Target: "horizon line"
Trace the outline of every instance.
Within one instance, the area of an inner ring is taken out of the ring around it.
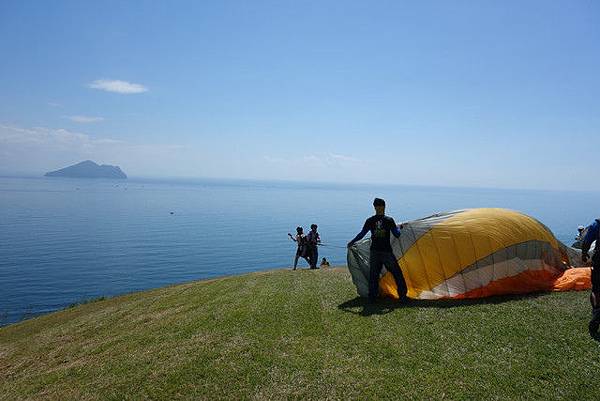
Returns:
[[[316,185],[321,186],[330,185],[340,187],[394,187],[417,188],[428,188],[449,189],[453,190],[460,189],[487,190],[518,191],[543,192],[565,192],[588,193],[598,193],[600,190],[580,189],[560,189],[538,188],[512,187],[473,186],[465,185],[416,184],[398,183],[360,182],[308,180],[253,178],[223,177],[181,176],[162,176],[127,175],[126,181],[139,181],[170,182],[191,183],[194,181],[206,181],[213,182],[220,181],[234,183],[268,183],[306,185]],[[0,178],[49,179],[97,180],[112,180],[109,178],[86,178],[64,177],[45,177],[43,173],[20,173],[0,172]]]

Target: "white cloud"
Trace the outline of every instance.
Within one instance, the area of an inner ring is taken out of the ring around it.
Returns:
[[[47,102],[48,105],[52,107],[56,107],[61,108],[63,107],[63,105],[57,102]]]
[[[81,123],[90,123],[99,122],[104,120],[105,119],[101,117],[85,116],[79,115],[75,115],[73,116],[65,116],[64,118],[68,119],[74,122]]]
[[[105,91],[123,94],[131,94],[142,93],[148,91],[148,88],[140,84],[132,83],[126,81],[116,80],[110,80],[102,79],[100,80],[96,80],[89,84],[88,83],[88,87]]]

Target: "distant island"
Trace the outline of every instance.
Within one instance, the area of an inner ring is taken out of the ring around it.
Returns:
[[[107,165],[99,165],[91,160],[88,160],[54,171],[49,172],[44,175],[47,177],[59,177],[82,178],[102,178],[123,179],[127,178],[126,174],[117,166]]]

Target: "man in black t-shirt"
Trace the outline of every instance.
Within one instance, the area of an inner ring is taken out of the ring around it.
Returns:
[[[397,239],[400,235],[400,231],[392,217],[385,216],[385,200],[376,197],[373,204],[376,214],[365,221],[363,228],[359,234],[347,244],[348,248],[365,236],[367,232],[371,231],[370,262],[369,289],[369,301],[374,302],[378,295],[379,289],[379,278],[383,265],[394,277],[397,285],[399,297],[401,301],[407,300],[406,293],[407,289],[406,284],[391,247],[390,238],[392,233]]]
[[[318,245],[320,245],[321,241],[319,233],[317,231],[318,226],[315,224],[311,224],[311,230],[306,236],[309,262],[310,264],[310,269],[317,269],[318,253]]]

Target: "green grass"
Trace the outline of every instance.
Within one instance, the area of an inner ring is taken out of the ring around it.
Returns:
[[[112,400],[228,399],[232,400],[295,399],[363,400],[368,399],[542,399],[597,400],[600,396],[600,345],[587,334],[589,307],[586,292],[540,294],[518,298],[497,298],[476,302],[415,302],[402,308],[389,301],[370,307],[359,301],[349,275],[345,268],[316,271],[274,271],[192,283],[92,302],[0,329],[0,399]]]

